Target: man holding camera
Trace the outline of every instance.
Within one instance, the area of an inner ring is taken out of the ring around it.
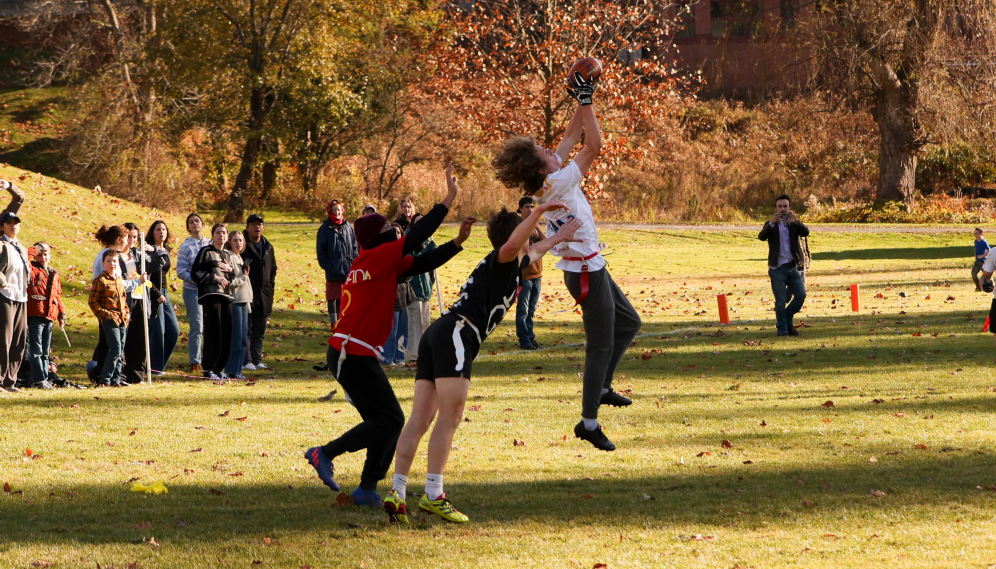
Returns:
[[[791,210],[790,197],[784,194],[777,197],[775,203],[775,213],[770,220],[765,223],[760,232],[758,238],[769,243],[768,270],[775,302],[777,336],[798,336],[802,334],[792,324],[794,315],[802,308],[806,296],[805,283],[800,270],[805,265],[800,238],[809,236],[809,230]],[[786,305],[791,295],[791,302]]]

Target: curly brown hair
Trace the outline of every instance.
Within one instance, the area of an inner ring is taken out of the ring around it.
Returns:
[[[511,188],[522,188],[527,195],[534,195],[542,188],[546,177],[542,172],[547,163],[535,153],[536,140],[530,136],[516,136],[505,141],[501,149],[491,163],[496,171],[496,178],[505,186]]]

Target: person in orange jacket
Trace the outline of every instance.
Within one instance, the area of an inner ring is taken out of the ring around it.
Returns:
[[[28,283],[28,297],[27,308],[29,356],[31,364],[31,387],[51,390],[54,386],[47,380],[49,367],[52,330],[55,322],[64,327],[67,320],[67,311],[62,299],[61,282],[58,271],[48,266],[51,259],[51,248],[46,242],[37,242],[28,250],[31,261],[31,274]]]

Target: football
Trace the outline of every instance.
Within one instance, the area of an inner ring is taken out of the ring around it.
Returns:
[[[568,79],[573,78],[575,73],[579,73],[584,79],[592,81],[597,81],[602,71],[603,67],[601,60],[591,57],[586,57],[576,62],[570,69],[568,73]]]

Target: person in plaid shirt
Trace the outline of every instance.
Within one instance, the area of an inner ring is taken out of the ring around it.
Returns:
[[[89,301],[89,306],[99,320],[99,326],[107,342],[109,351],[99,378],[98,386],[109,386],[122,387],[130,384],[121,381],[120,377],[123,364],[123,355],[130,312],[128,306],[124,280],[116,276],[119,262],[117,250],[106,250],[103,256],[103,272],[93,281]],[[139,279],[143,284],[146,279],[144,274]]]

